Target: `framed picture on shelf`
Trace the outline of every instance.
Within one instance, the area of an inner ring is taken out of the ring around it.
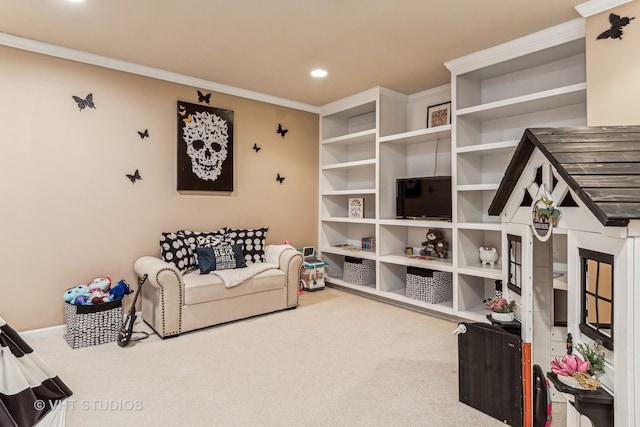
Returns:
[[[430,128],[450,124],[451,122],[451,102],[448,102],[430,106],[429,106],[427,110],[427,128]]]
[[[364,218],[364,205],[365,201],[364,198],[348,198],[348,218]]]

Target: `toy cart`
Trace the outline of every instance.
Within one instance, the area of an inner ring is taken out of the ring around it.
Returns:
[[[328,263],[323,261],[319,263],[309,263],[305,262],[302,269],[301,274],[301,279],[302,285],[304,290],[313,291],[324,289],[325,285],[324,274],[324,270]]]

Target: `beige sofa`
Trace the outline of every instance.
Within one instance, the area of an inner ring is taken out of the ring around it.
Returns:
[[[197,270],[183,274],[173,265],[153,256],[145,256],[137,260],[134,266],[135,273],[140,277],[148,273],[148,280],[142,287],[141,298],[142,318],[148,324],[163,338],[175,336],[185,332],[266,313],[292,308],[298,306],[298,291],[300,279],[300,272],[303,260],[301,253],[294,248],[277,245],[276,259],[267,260],[273,266],[245,280],[236,286],[228,287],[223,279],[214,274],[202,274]],[[271,247],[267,246],[267,254]]]

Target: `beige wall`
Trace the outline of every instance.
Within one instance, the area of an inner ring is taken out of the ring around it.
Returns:
[[[235,111],[235,191],[230,194],[179,194],[176,190],[176,100],[198,103],[196,88],[190,87],[0,46],[0,194],[2,198],[0,261],[0,315],[19,331],[64,324],[63,293],[67,288],[91,281],[94,277],[109,276],[115,281],[125,278],[134,288],[137,284],[132,269],[135,260],[142,255],[159,254],[158,239],[161,232],[182,229],[209,230],[223,226],[244,227],[270,226],[267,243],[282,243],[286,238],[295,246],[315,244],[317,239],[318,137],[318,115],[218,93],[212,93],[212,106]],[[84,97],[92,91],[96,108],[79,111],[71,95]],[[143,179],[134,185],[124,176],[140,169]],[[284,139],[276,133],[278,122],[290,130]],[[151,137],[142,141],[136,131],[148,129]],[[277,172],[287,178],[279,185],[275,179]],[[263,148],[258,154],[252,149],[254,142]]]
[[[586,20],[587,102],[587,123],[591,126],[616,125],[640,125],[640,56],[637,51],[640,44],[640,2],[635,1],[590,17]],[[622,39],[605,39],[597,40],[597,35],[610,28],[609,15],[612,12],[623,17],[635,17],[628,26],[623,27],[623,34]]]

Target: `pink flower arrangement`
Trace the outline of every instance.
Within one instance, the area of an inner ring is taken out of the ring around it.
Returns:
[[[572,376],[577,373],[581,373],[586,372],[590,365],[588,360],[584,360],[576,355],[573,354],[569,355],[565,355],[561,358],[555,358],[551,363],[551,371],[557,375],[564,376]]]
[[[490,311],[498,313],[510,313],[514,312],[515,306],[515,301],[513,300],[509,301],[504,298],[493,298],[486,306]]]

